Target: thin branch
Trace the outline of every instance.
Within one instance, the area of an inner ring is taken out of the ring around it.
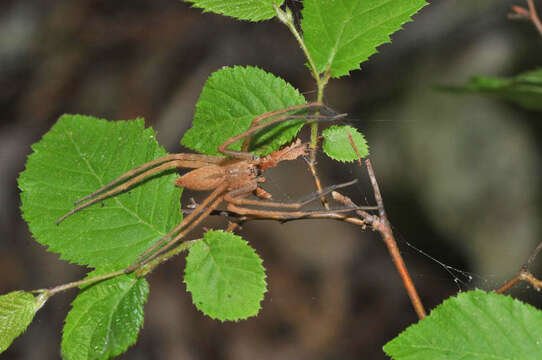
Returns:
[[[542,34],[542,24],[539,17],[536,9],[534,4],[534,0],[527,0],[528,5],[529,7],[530,19],[537,29],[540,34],[541,36]]]
[[[357,212],[363,217],[364,222],[368,224],[380,233],[391,257],[402,280],[413,307],[417,314],[420,320],[426,316],[426,312],[405,264],[393,235],[390,224],[386,218],[378,217],[374,216],[362,211]],[[335,191],[332,196],[338,201],[342,201],[347,206],[356,206],[351,199]]]
[[[527,271],[523,273],[522,274],[522,279],[520,279],[529,283],[538,291],[540,291],[542,287],[542,281],[538,279],[531,273]]]
[[[316,147],[311,147],[310,152],[310,159],[308,159],[307,164],[312,176],[314,180],[315,186],[318,192],[322,192],[323,188],[315,166],[316,160],[315,162]],[[320,199],[320,200],[325,209],[329,210],[330,208],[329,204],[324,196],[323,195]]]
[[[305,56],[308,62],[311,69],[311,73],[314,78],[319,86],[320,87],[320,78],[315,64],[305,44],[301,35],[297,29],[293,20],[293,17],[290,9],[287,6],[285,11],[281,10],[277,5],[273,4],[278,19],[285,25],[286,25],[297,41]]]
[[[542,37],[542,23],[539,17],[536,9],[534,4],[534,0],[527,0],[528,9],[516,5],[511,7],[512,12],[508,15],[509,19],[518,19],[527,20],[531,21],[538,31]]]
[[[527,262],[523,267],[525,268],[529,267],[532,262],[534,262],[534,261],[538,254],[542,249],[542,243],[541,241],[533,251]]]
[[[147,263],[136,268],[128,267],[127,268],[98,276],[69,283],[46,289],[33,290],[32,292],[42,294],[45,298],[45,300],[58,293],[74,288],[92,284],[130,273],[135,273],[137,277],[143,277],[149,274],[157,266],[169,260],[181,252],[190,248],[193,244],[202,239],[196,239],[198,240],[185,241],[173,249]]]
[[[426,316],[425,310],[399,250],[392,231],[391,226],[387,218],[381,193],[372,164],[367,157],[364,161],[369,175],[380,217],[376,217],[365,213],[359,213],[367,223],[379,232],[384,242],[400,276],[413,306],[420,320]],[[358,162],[361,168],[361,156],[359,150],[356,146],[350,133],[348,135],[352,147],[355,151],[358,157]],[[349,206],[356,205],[348,197],[341,195],[340,197],[335,193],[335,199],[341,199],[345,205]]]
[[[506,283],[496,290],[494,291],[497,293],[501,294],[507,291],[517,284],[520,280],[521,282],[522,272],[525,270],[521,269],[519,273],[515,275],[512,279],[506,282]]]
[[[192,245],[201,240],[200,238],[196,240],[184,241],[177,246],[171,250],[155,258],[151,261],[143,265],[139,268],[134,271],[135,275],[139,277],[145,277],[151,272],[159,265],[169,260],[177,255],[183,251],[188,250]]]
[[[300,33],[296,28],[291,11],[287,6],[284,11],[274,4],[275,11],[279,20],[285,25],[286,25],[298,43],[304,54],[309,64],[312,77],[315,79],[318,91],[317,96],[317,101],[322,103],[324,95],[324,90],[330,77],[327,71],[323,78],[320,76],[315,63]],[[310,152],[308,164],[309,169],[314,180],[317,191],[322,191],[322,185],[315,166],[316,153],[318,137],[318,123],[315,122],[311,124],[311,131]],[[325,197],[321,197],[320,200],[323,206],[328,210],[330,209],[329,205]]]
[[[379,209],[379,213],[380,217],[387,220],[387,216],[385,210],[382,197],[378,183],[376,179],[376,178],[373,167],[371,161],[367,157],[364,161],[370,178],[371,186],[372,184],[375,200]]]
[[[539,253],[542,249],[542,242],[540,242],[534,250],[525,264],[521,268],[517,275],[516,275],[495,291],[497,293],[503,293],[515,286],[518,282],[523,281],[528,282],[532,286],[539,292],[542,288],[542,281],[538,279],[528,270],[529,266],[533,263]]]
[[[47,294],[47,297],[50,297],[58,293],[66,290],[84,285],[90,284],[98,282],[122,275],[126,273],[124,269],[120,270],[99,276],[87,279],[85,279],[61,285],[48,289],[43,289],[35,290],[32,292]]]

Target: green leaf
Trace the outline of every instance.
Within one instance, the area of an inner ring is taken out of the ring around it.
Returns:
[[[149,290],[147,281],[143,278],[138,279],[133,275],[124,275],[104,281],[88,287],[80,293],[72,303],[72,308],[67,316],[64,327],[61,348],[63,358],[70,360],[108,359],[124,352],[130,346],[136,342],[139,331],[143,323],[143,306],[147,299]]]
[[[457,359],[465,360],[502,359],[533,360],[542,358],[542,312],[529,305],[507,296],[477,290],[458,294],[457,297],[450,298],[432,311],[430,315],[417,324],[411,326],[398,336],[384,346],[384,351],[395,360],[418,359]]]
[[[285,0],[184,0],[193,4],[193,6],[203,9],[206,13],[207,11],[236,18],[240,20],[258,21],[270,19],[276,15],[273,7],[273,3],[280,7]]]
[[[536,70],[527,72],[516,76],[507,78],[478,76],[472,77],[465,85],[456,87],[452,86],[441,86],[440,89],[458,92],[478,93],[491,95],[514,102],[523,107],[530,110],[542,111],[542,68]]]
[[[191,292],[193,301],[197,308],[210,317],[223,321],[227,320],[234,321],[257,315],[266,290],[265,273],[261,259],[247,242],[232,233],[221,231],[209,231],[205,235],[203,240],[196,243],[190,249],[185,270],[185,281],[188,291]]]
[[[0,296],[0,354],[8,348],[14,339],[24,332],[32,320],[35,314],[47,299],[41,296],[35,297],[30,293],[22,291],[15,291],[4,295]]]
[[[368,146],[363,135],[354,128],[350,126],[333,126],[323,131],[322,135],[324,136],[323,147],[324,152],[333,159],[340,161],[345,161],[349,162],[366,157],[369,153]],[[359,155],[355,150],[349,138],[348,134],[350,134],[354,143],[357,148]]]
[[[67,218],[58,225],[54,224],[58,218],[73,208],[74,201],[96,190],[127,171],[141,164],[166,154],[157,143],[152,129],[144,129],[144,120],[110,122],[80,115],[64,115],[40,141],[32,146],[34,151],[28,158],[25,170],[18,179],[21,195],[23,216],[37,241],[49,246],[48,250],[59,253],[62,259],[94,267],[113,264],[118,269],[125,267],[152,244],[163,236],[180,221],[179,199],[181,191],[174,186],[175,174],[153,178],[123,193],[91,206]]]
[[[255,67],[246,67],[236,66],[223,68],[215,72],[207,79],[197,104],[192,128],[187,131],[182,139],[182,144],[198,152],[211,155],[221,155],[217,150],[218,146],[231,137],[246,131],[255,117],[270,111],[277,110],[290,106],[307,103],[304,97],[293,87],[282,79]],[[251,140],[251,150],[260,155],[266,155],[272,152],[292,139],[303,125],[301,121],[288,121],[258,132]],[[240,150],[242,140],[228,148],[232,150]]]
[[[412,16],[428,3],[424,0],[304,0],[304,4],[302,26],[306,45],[313,59],[318,72],[323,72],[329,68],[332,77],[340,77],[344,75],[348,75],[349,71],[359,69],[360,63],[365,61],[376,52],[376,47],[391,40],[389,35],[401,29],[401,25],[411,20]]]

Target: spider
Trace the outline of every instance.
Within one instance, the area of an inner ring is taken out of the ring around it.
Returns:
[[[57,225],[69,216],[104,199],[125,191],[157,173],[176,168],[188,168],[192,170],[176,179],[175,185],[198,191],[213,191],[196,207],[170,232],[140,255],[125,271],[130,272],[154,259],[183,238],[222,203],[226,202],[228,211],[244,215],[267,216],[308,216],[310,212],[294,212],[285,210],[296,210],[317,198],[325,195],[337,188],[350,185],[354,182],[331,186],[310,196],[301,202],[293,203],[286,203],[270,201],[271,195],[258,185],[266,180],[262,175],[266,169],[277,166],[281,161],[290,160],[307,155],[308,146],[298,139],[293,144],[264,157],[259,157],[246,151],[252,134],[271,125],[291,119],[316,120],[334,120],[345,116],[347,114],[331,115],[292,115],[302,110],[311,110],[330,111],[323,103],[316,102],[288,107],[283,109],[262,114],[253,120],[248,130],[225,141],[218,147],[218,151],[228,157],[181,153],[167,155],[143,164],[127,172],[103,187],[75,202],[76,207],[58,219]],[[228,146],[244,138],[242,151],[229,150]],[[247,205],[280,209],[282,210],[267,210],[246,208]],[[261,199],[246,199],[252,193]]]

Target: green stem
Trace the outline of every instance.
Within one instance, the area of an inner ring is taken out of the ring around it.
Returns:
[[[323,102],[324,91],[325,87],[326,86],[329,79],[329,71],[326,71],[323,78],[319,77],[318,75],[317,82],[318,90],[317,97],[317,101],[319,102]],[[315,149],[317,145],[318,135],[318,124],[319,123],[315,122],[311,124],[311,149]],[[313,160],[315,159],[310,159]]]
[[[98,276],[61,285],[48,289],[42,289],[34,290],[31,292],[40,294],[40,307],[52,296],[58,293],[74,288],[102,281],[122,275],[134,272],[137,277],[143,277],[147,275],[157,266],[173,257],[181,252],[190,248],[193,244],[201,239],[196,240],[186,241],[178,246],[150,262],[144,265],[140,265],[131,271],[127,271],[128,268],[116,271]]]
[[[292,14],[290,9],[286,7],[285,11],[281,10],[278,6],[273,4],[275,11],[279,20],[288,27],[290,31],[294,36],[303,52],[309,64],[311,70],[311,74],[316,81],[317,89],[317,101],[323,102],[324,90],[330,77],[329,70],[326,70],[323,77],[321,77],[309,51],[294,23]],[[318,137],[318,123],[314,122],[311,126],[311,148],[316,148]]]
[[[325,87],[329,79],[329,69],[325,70],[323,77],[321,77],[309,51],[294,23],[292,13],[290,9],[286,7],[285,11],[281,10],[278,6],[273,4],[275,11],[279,20],[288,27],[290,31],[294,36],[302,50],[309,64],[313,78],[315,79],[317,87],[317,101],[323,102],[324,92]],[[310,157],[308,166],[314,179],[317,190],[321,192],[322,188],[315,166],[316,149],[317,149],[319,133],[319,125],[316,121],[311,124]],[[329,210],[329,205],[325,197],[321,197],[321,201],[325,208]]]
[[[288,8],[284,11],[279,8],[276,4],[272,4],[279,20],[288,27],[291,32],[294,36],[300,46],[306,57],[308,61],[311,68],[311,73],[313,77],[316,81],[320,89],[320,78],[314,62],[303,40],[294,23],[292,14],[290,9]]]
[[[32,291],[34,292],[44,294],[48,298],[60,292],[73,288],[105,280],[121,275],[126,274],[124,269],[105,274],[91,278],[72,282],[48,289],[42,289]]]
[[[154,270],[155,267],[167,261],[181,252],[190,248],[192,245],[201,240],[202,239],[196,239],[198,240],[185,241],[178,245],[178,246],[147,263],[141,266],[134,271],[137,277],[144,277]]]

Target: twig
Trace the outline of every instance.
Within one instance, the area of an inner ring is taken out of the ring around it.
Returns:
[[[507,291],[513,287],[514,286],[520,281],[521,281],[522,274],[524,270],[525,269],[521,269],[519,273],[510,280],[508,281],[498,289],[494,291],[497,293],[501,294]]]
[[[227,210],[213,210],[209,215],[227,217],[236,219],[235,223],[241,223],[253,220],[266,220],[277,221],[283,223],[301,220],[319,220],[323,219],[343,221],[360,226],[365,229],[366,225],[363,219],[358,218],[335,212],[313,212],[315,213],[305,212],[309,214],[303,216],[287,215],[282,214],[278,215],[273,214],[261,215],[250,215],[252,214],[243,215],[233,211]],[[354,207],[349,210],[359,213],[365,213],[370,217],[375,217],[363,211],[358,210]],[[332,196],[343,196],[335,192],[332,192]]]
[[[528,9],[520,6],[512,6],[512,13],[508,14],[510,19],[526,19],[532,22],[542,37],[542,23],[539,17],[536,9],[534,4],[534,0],[527,0]]]
[[[527,262],[523,267],[526,268],[533,262],[540,251],[541,249],[542,251],[542,242],[540,242],[534,250]]]
[[[72,282],[47,289],[42,289],[34,290],[31,292],[40,294],[43,298],[41,306],[49,298],[54,295],[61,292],[74,288],[92,284],[107,280],[116,277],[134,272],[137,277],[143,277],[149,274],[157,266],[167,261],[181,252],[190,248],[193,244],[202,239],[197,239],[183,242],[173,249],[147,263],[135,268],[129,267],[109,273],[94,277]]]
[[[200,238],[195,240],[185,241],[181,243],[177,246],[165,253],[155,258],[151,261],[141,266],[134,271],[137,277],[145,277],[151,272],[159,265],[169,260],[183,251],[188,250],[192,245],[201,240]]]
[[[386,218],[378,217],[374,216],[362,211],[358,211],[364,222],[370,225],[381,234],[383,240],[386,245],[391,257],[402,280],[412,304],[420,320],[426,316],[425,310],[415,287],[400,253],[393,235],[390,224]],[[332,193],[334,199],[343,202],[346,206],[351,206],[355,205],[351,199],[337,192]]]
[[[61,285],[48,289],[44,289],[34,290],[33,292],[46,294],[49,298],[57,293],[73,288],[109,279],[118,276],[125,274],[125,269],[121,270],[95,277],[81,280]]]
[[[375,200],[379,209],[379,213],[380,217],[387,220],[387,216],[385,210],[382,197],[376,178],[370,159],[366,158],[364,161],[370,178],[371,186],[372,184]]]
[[[357,160],[360,167],[362,167],[361,155],[357,146],[356,146],[352,136],[350,132],[348,132],[348,135],[349,141],[357,156]]]
[[[522,279],[520,279],[529,283],[539,292],[542,287],[542,281],[533,276],[530,272],[526,271],[527,272],[522,273]]]
[[[542,249],[542,242],[540,242],[534,250],[525,264],[521,268],[517,275],[516,275],[495,291],[497,293],[503,293],[507,291],[516,285],[519,281],[523,281],[527,282],[533,286],[539,292],[542,288],[542,281],[536,278],[528,269],[531,264],[532,264],[539,253]]]
[[[412,304],[420,320],[426,316],[425,310],[412,280],[409,274],[396,242],[394,238],[390,223],[387,218],[381,193],[370,159],[366,158],[364,161],[369,175],[375,199],[378,207],[379,217],[377,217],[361,212],[358,213],[364,220],[380,233],[391,257],[402,280]],[[362,166],[360,153],[350,133],[347,134],[352,147],[356,153],[360,167]],[[349,206],[356,205],[347,197],[336,193],[335,198],[341,200]]]
[[[273,6],[277,15],[277,18],[285,25],[286,25],[298,43],[304,54],[309,64],[311,75],[315,79],[318,91],[317,94],[317,102],[323,102],[324,89],[330,77],[329,71],[326,71],[321,77],[315,63],[300,33],[295,25],[291,11],[287,6],[284,11],[274,4]],[[310,160],[307,163],[314,180],[317,191],[322,191],[322,185],[315,166],[315,156],[317,147],[318,131],[318,123],[315,122],[311,124]],[[329,204],[325,197],[321,197],[320,200],[323,206],[328,210],[330,209]]]
[[[542,35],[542,24],[535,8],[534,1],[535,0],[527,0],[527,1],[529,8],[530,18],[532,22],[535,26],[540,34]]]
[[[542,281],[538,279],[529,271],[523,268],[522,268],[519,273],[494,292],[501,294],[507,291],[516,285],[519,281],[524,281],[528,283],[536,289],[534,290],[540,291],[542,288]]]
[[[322,192],[322,185],[315,166],[315,161],[316,147],[312,148],[311,146],[310,153],[310,158],[307,162],[310,171],[315,183],[316,188],[318,192]],[[324,196],[323,195],[320,199],[320,200],[325,209],[329,210],[330,208],[329,204]]]
[[[240,228],[240,222],[232,222],[230,221],[228,226],[226,230],[224,231],[233,233],[235,229]]]

